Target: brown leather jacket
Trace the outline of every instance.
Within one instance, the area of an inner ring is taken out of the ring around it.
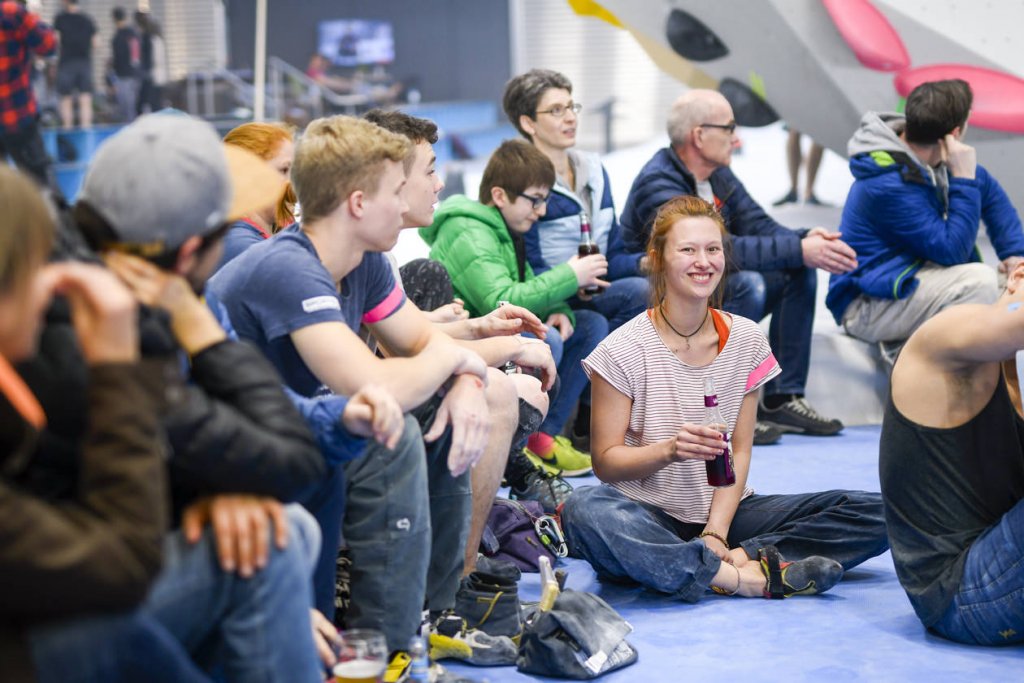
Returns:
[[[68,501],[50,502],[26,492],[17,482],[34,454],[38,434],[0,390],[0,667],[5,681],[32,681],[32,666],[24,635],[33,625],[93,613],[128,609],[141,602],[161,566],[161,540],[167,527],[168,509],[163,440],[158,415],[169,381],[161,362],[138,365],[99,365],[89,368],[88,429],[82,448],[77,494]]]

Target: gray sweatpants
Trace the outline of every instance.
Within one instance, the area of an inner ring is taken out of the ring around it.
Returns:
[[[992,304],[999,296],[996,269],[981,263],[972,263],[946,267],[929,262],[917,272],[918,287],[910,297],[898,300],[877,298],[861,295],[850,304],[843,316],[843,325],[848,335],[872,343],[905,341],[924,322],[949,306],[970,303]]]

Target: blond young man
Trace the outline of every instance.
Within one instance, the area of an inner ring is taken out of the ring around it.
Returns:
[[[549,347],[539,339],[520,336],[519,332],[531,332],[536,336],[543,336],[547,329],[534,314],[522,307],[511,305],[502,306],[484,316],[470,318],[458,300],[426,313],[436,325],[460,344],[480,354],[490,367],[487,395],[494,423],[486,452],[472,472],[473,512],[465,556],[464,575],[473,571],[486,521],[503,476],[515,487],[517,483],[507,467],[511,446],[518,430],[522,440],[537,427],[546,415],[549,403],[547,393],[554,381],[556,369]],[[432,146],[438,139],[438,127],[431,121],[400,112],[375,109],[364,115],[365,119],[406,138],[413,144],[413,152],[406,162],[406,182],[402,193],[408,207],[403,214],[403,230],[431,225],[440,193],[444,186],[435,166],[437,157]],[[546,492],[551,500],[544,501],[546,506],[561,502],[571,489],[565,482],[554,482],[526,460],[526,468],[537,473],[531,480],[538,494]],[[510,362],[528,369],[540,369],[543,382],[529,374],[506,374],[498,369]],[[431,265],[444,271],[443,265],[435,261]],[[430,289],[432,283],[420,283]],[[418,283],[405,283],[416,288]]]
[[[413,148],[408,140],[362,120],[337,115],[312,122],[297,146],[291,179],[302,208],[303,222],[248,250],[223,268],[210,283],[209,296],[226,306],[240,336],[260,345],[294,391],[307,397],[324,391],[350,395],[371,381],[392,393],[407,414],[405,432],[395,449],[373,444],[363,458],[346,463],[347,486],[344,537],[352,553],[352,600],[346,625],[382,629],[392,651],[404,649],[420,624],[423,604],[436,616],[453,608],[470,520],[471,493],[469,468],[484,454],[491,425],[484,384],[488,374],[485,361],[438,330],[406,298],[383,254],[395,245],[407,205],[401,196],[406,182],[404,163]],[[357,332],[365,324],[389,356],[383,359],[372,354]],[[507,659],[514,646],[509,640],[488,651]]]

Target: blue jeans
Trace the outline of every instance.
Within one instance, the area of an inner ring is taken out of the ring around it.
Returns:
[[[1018,643],[1024,641],[1024,561],[1024,500],[1021,500],[996,523],[975,540],[968,551],[959,588],[945,614],[931,629],[949,639],[969,644],[992,645]]]
[[[650,304],[650,289],[648,280],[644,277],[634,276],[612,281],[610,285],[604,292],[588,301],[583,301],[575,296],[568,301],[573,311],[590,310],[601,314],[607,319],[609,331],[613,331],[646,310]]]
[[[697,537],[705,525],[682,523],[653,506],[634,501],[612,487],[603,485],[577,489],[564,505],[561,518],[571,555],[588,560],[601,578],[632,582],[688,602],[695,602],[706,592],[722,561]],[[730,547],[742,547],[751,559],[758,557],[758,549],[774,544],[789,561],[817,554],[837,560],[846,570],[885,551],[888,547],[881,497],[878,493],[836,490],[817,493],[789,495],[753,495],[740,502],[727,537]]]
[[[421,428],[428,428],[437,404],[436,398],[407,417],[402,437],[394,450],[372,441],[364,457],[344,463],[348,483],[343,535],[351,553],[351,604],[344,620],[348,628],[375,628],[386,634],[389,650],[405,649],[420,626],[424,604],[434,612],[454,607],[469,528],[472,497],[469,471],[456,478],[448,472],[447,459],[450,427],[442,438],[425,449]]]
[[[299,497],[299,502],[312,514],[320,528],[322,540],[320,553],[313,571],[314,605],[329,621],[334,619],[337,561],[337,557],[341,542],[342,521],[345,509],[345,476],[342,464],[329,466],[328,473],[324,478]]]
[[[770,313],[772,317],[769,328],[769,343],[782,369],[781,374],[765,386],[765,395],[804,393],[809,369],[813,323],[816,299],[817,272],[810,268],[760,272],[742,271],[730,274],[725,285],[723,309],[758,322]]]
[[[133,683],[137,681],[177,683],[209,683],[210,679],[199,670],[181,644],[150,616],[134,612],[121,615],[84,618],[33,628],[28,635],[37,683]]]
[[[587,387],[589,382],[581,363],[609,333],[609,321],[601,314],[588,310],[575,311],[576,321],[573,334],[564,342],[555,328],[549,328],[545,341],[549,345],[556,364],[560,382],[559,391],[552,401],[546,418],[539,428],[540,432],[551,435],[560,434],[575,405]]]
[[[314,519],[297,504],[285,507],[289,525],[288,545],[284,550],[278,550],[272,541],[268,564],[249,578],[222,571],[217,561],[215,539],[208,528],[196,545],[189,544],[180,532],[170,535],[165,542],[165,566],[139,611],[164,627],[199,664],[208,670],[216,666],[228,682],[261,682],[276,681],[320,683],[322,679],[320,662],[313,642],[310,618],[312,595],[310,576],[320,548],[320,533]]]

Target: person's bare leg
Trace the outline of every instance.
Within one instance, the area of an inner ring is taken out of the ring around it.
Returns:
[[[517,397],[525,401],[538,410],[541,414],[541,419],[546,418],[549,407],[549,398],[547,393],[543,389],[540,380],[528,374],[517,374],[509,376],[516,387]]]
[[[791,182],[791,190],[793,193],[797,192],[798,186],[798,179],[799,169],[802,161],[801,142],[801,133],[791,128],[788,132],[788,137],[786,145],[787,165],[789,175]]]
[[[66,129],[74,127],[73,102],[73,97],[69,95],[67,96],[61,96],[59,103],[59,110],[62,127]]]
[[[786,147],[787,168],[791,182],[790,190],[783,196],[772,203],[773,206],[780,206],[791,203],[795,203],[799,201],[798,189],[798,177],[800,165],[802,160],[800,140],[801,136],[800,132],[793,129],[789,129]]]
[[[805,199],[809,199],[814,196],[814,187],[817,175],[823,155],[823,147],[813,140],[807,158],[805,173],[805,180],[806,184],[805,195]]]
[[[488,374],[488,384],[485,392],[492,420],[492,425],[486,451],[471,471],[472,509],[471,523],[465,551],[464,575],[474,571],[478,551],[485,525],[503,476],[512,439],[517,427],[519,413],[516,386],[503,371],[491,368]]]
[[[91,93],[82,93],[79,97],[79,115],[81,126],[84,128],[90,128],[92,125],[92,118],[93,114],[92,105],[92,97]]]

